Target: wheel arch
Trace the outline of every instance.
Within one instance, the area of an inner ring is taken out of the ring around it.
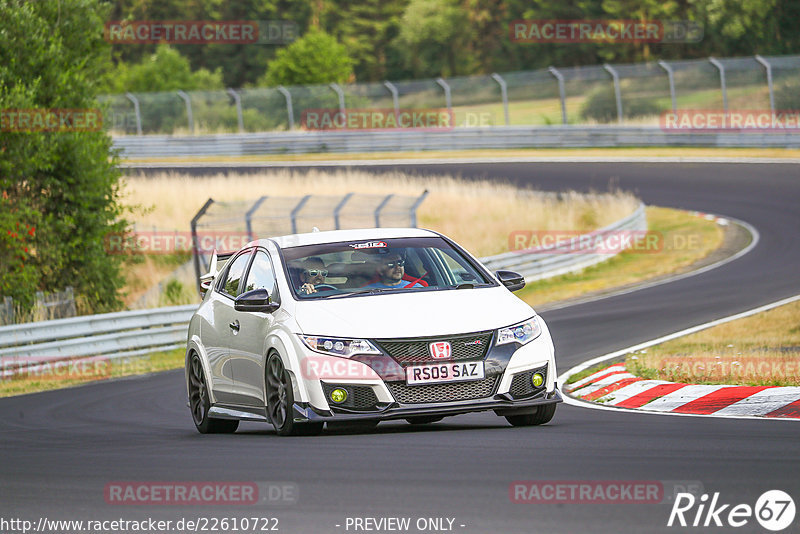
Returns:
[[[185,356],[184,372],[184,376],[187,398],[189,397],[189,365],[192,355],[197,354],[199,358],[203,371],[208,390],[209,400],[212,405],[216,403],[215,395],[212,384],[209,378],[211,376],[208,364],[208,360],[206,352],[201,344],[199,336],[193,335],[189,340],[187,344],[187,348]]]

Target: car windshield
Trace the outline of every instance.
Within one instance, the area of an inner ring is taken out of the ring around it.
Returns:
[[[440,237],[362,240],[302,246],[283,249],[288,275],[294,294],[300,299],[317,299],[345,297],[360,294],[402,291],[423,291],[445,289],[465,289],[494,284],[462,252]]]

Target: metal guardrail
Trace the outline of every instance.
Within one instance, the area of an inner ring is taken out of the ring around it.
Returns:
[[[108,358],[120,358],[140,355],[185,346],[188,321],[196,309],[196,305],[180,306],[77,317],[0,327],[0,368],[5,369],[23,367],[74,358],[90,356],[104,356]]]
[[[640,204],[638,208],[630,215],[620,220],[593,232],[573,237],[569,241],[560,246],[545,247],[527,251],[514,251],[480,259],[490,271],[503,270],[515,271],[523,275],[528,282],[556,276],[583,269],[611,258],[614,254],[604,253],[590,254],[576,253],[576,245],[589,238],[605,240],[617,233],[629,231],[647,231],[646,213],[644,204]]]
[[[132,357],[185,346],[188,323],[197,305],[184,305],[171,307],[86,316],[0,327],[0,378],[16,369],[29,367],[76,358],[100,356],[110,359]],[[489,270],[508,269],[518,271],[529,281],[555,276],[587,267],[610,258],[610,254],[575,254],[562,247],[525,252],[511,252],[480,259]],[[577,241],[583,237],[624,230],[646,230],[647,226],[643,203],[634,213],[597,231],[573,238]]]
[[[113,137],[113,145],[127,158],[259,155],[263,154],[340,153],[523,148],[558,148],[656,146],[800,148],[800,135],[790,132],[730,131],[708,132],[666,131],[656,127],[605,126],[509,126],[488,128],[460,128],[447,131],[402,131],[272,132],[245,134],[227,134],[179,137],[158,135]]]

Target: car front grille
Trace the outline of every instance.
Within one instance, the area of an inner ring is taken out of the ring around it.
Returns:
[[[322,382],[322,387],[331,408],[344,408],[350,410],[364,411],[375,410],[378,400],[372,387],[368,386],[340,385]],[[331,392],[338,387],[347,391],[347,397],[345,401],[341,403],[334,403],[330,398]]]
[[[509,392],[516,399],[529,397],[544,390],[546,386],[547,374],[547,365],[539,368],[518,373],[513,376]],[[537,372],[542,374],[544,378],[543,386],[537,388],[534,387],[531,381],[531,377]]]
[[[396,401],[407,404],[434,403],[484,398],[491,396],[494,392],[500,377],[498,375],[475,381],[451,383],[416,385],[410,386],[402,382],[387,382],[386,384]]]
[[[374,340],[381,348],[403,366],[412,364],[458,360],[481,359],[486,355],[492,339],[492,331],[461,335],[424,338]],[[451,358],[447,360],[435,359],[431,356],[429,345],[438,341],[448,341],[451,345]]]

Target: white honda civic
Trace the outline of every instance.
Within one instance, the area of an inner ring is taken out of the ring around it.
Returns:
[[[280,435],[320,433],[324,425],[374,425],[383,420],[404,419],[413,424],[433,423],[447,416],[490,410],[517,426],[536,425],[550,422],[561,399],[557,386],[553,344],[545,322],[525,303],[511,293],[526,285],[521,275],[508,271],[489,272],[479,261],[444,235],[422,229],[368,229],[315,232],[253,241],[234,254],[218,257],[227,260],[219,271],[215,255],[209,273],[203,277],[204,299],[189,326],[186,356],[186,382],[192,418],[199,432],[234,432],[241,420],[270,422]]]

